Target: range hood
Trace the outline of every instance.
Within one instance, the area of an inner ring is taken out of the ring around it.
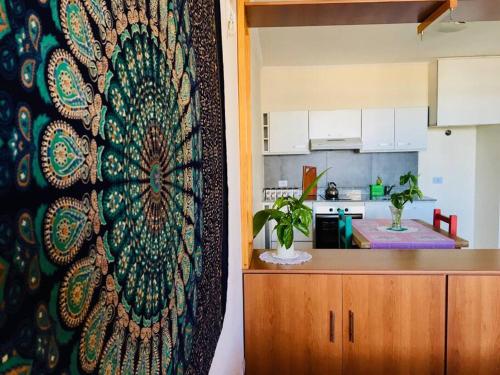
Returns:
[[[332,139],[310,139],[310,146],[311,150],[341,150],[352,149],[359,150],[362,146],[362,142],[361,138],[336,138]]]

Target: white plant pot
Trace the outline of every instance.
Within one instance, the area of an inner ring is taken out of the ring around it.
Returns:
[[[285,259],[295,258],[297,255],[297,254],[294,249],[294,244],[292,241],[292,244],[290,248],[288,249],[283,245],[280,244],[278,240],[277,257]]]

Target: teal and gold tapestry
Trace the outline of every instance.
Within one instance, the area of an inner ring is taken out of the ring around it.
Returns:
[[[0,0],[0,374],[207,374],[222,326],[225,309],[227,273],[227,188],[221,47],[218,0]]]

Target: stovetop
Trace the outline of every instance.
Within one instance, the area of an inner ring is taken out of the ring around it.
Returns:
[[[365,201],[369,199],[369,195],[363,194],[357,194],[353,195],[347,194],[340,194],[338,198],[336,199],[327,199],[322,195],[317,195],[317,197],[316,201],[327,202],[361,202]]]

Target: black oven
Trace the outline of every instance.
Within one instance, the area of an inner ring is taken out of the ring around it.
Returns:
[[[337,212],[333,213],[321,214],[315,214],[315,248],[322,249],[330,248],[333,249],[339,248],[339,244],[338,221],[339,217]],[[345,213],[350,216],[354,219],[362,219],[364,214],[360,213]]]

